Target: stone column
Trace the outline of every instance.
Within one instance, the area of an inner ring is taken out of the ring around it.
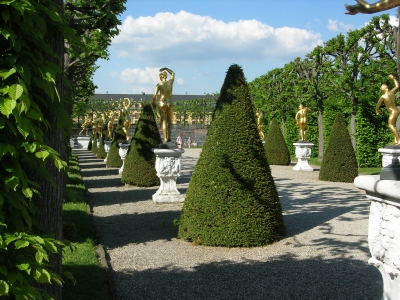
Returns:
[[[390,180],[380,180],[380,175],[368,176],[364,175],[356,178],[354,182],[355,186],[366,191],[366,197],[371,200],[368,230],[368,241],[370,252],[372,256],[368,261],[368,263],[377,267],[381,274],[383,279],[383,294],[382,299],[388,300],[399,299],[400,291],[400,181]]]
[[[126,143],[119,143],[119,154],[123,163],[120,169],[119,170],[119,174],[122,174],[124,166],[124,161],[126,157],[130,144]]]
[[[389,145],[379,149],[378,150],[381,154],[382,152],[382,167],[385,167],[395,162],[396,163],[400,163],[400,159],[399,161],[400,155],[400,146],[396,145]]]
[[[112,141],[108,140],[105,140],[104,143],[104,147],[105,151],[107,154],[106,158],[104,160],[105,164],[107,162],[108,154],[109,151],[111,146]]]
[[[311,149],[314,144],[309,142],[297,142],[292,144],[295,146],[295,153],[296,157],[298,160],[297,164],[293,167],[293,170],[300,171],[313,171],[313,169],[308,163],[309,158],[310,160],[311,154]]]
[[[180,162],[181,156],[184,151],[183,149],[159,149],[153,148],[152,150],[156,155],[156,161],[155,166],[157,173],[157,175],[160,179],[160,186],[156,193],[151,197],[155,203],[182,202],[184,202],[185,195],[180,194],[176,187],[176,181],[180,174]]]

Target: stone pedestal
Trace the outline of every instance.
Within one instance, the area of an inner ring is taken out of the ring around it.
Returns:
[[[126,143],[120,143],[119,146],[119,154],[123,163],[120,169],[119,170],[119,174],[122,174],[124,166],[124,161],[126,157],[130,144]]]
[[[388,300],[399,299],[400,293],[400,181],[388,180],[380,180],[379,175],[369,176],[364,175],[356,178],[354,182],[355,186],[366,191],[367,198],[371,200],[371,204],[369,217],[368,240],[369,248],[372,256],[368,261],[368,263],[377,267],[381,274],[383,279],[383,294],[382,299]]]
[[[400,164],[400,146],[394,146],[389,145],[379,149],[378,150],[381,154],[382,152],[382,167],[385,167],[394,162],[399,162]]]
[[[89,136],[78,136],[77,141],[78,139],[78,148],[80,148],[87,149],[89,144],[90,138]]]
[[[73,138],[71,138],[69,142],[70,142],[70,147],[73,148],[75,147],[75,139]]]
[[[100,139],[95,139],[95,140],[97,144],[96,144],[98,149],[99,149],[100,143]]]
[[[104,147],[105,151],[107,154],[106,158],[104,160],[105,164],[107,161],[108,153],[110,149],[112,142],[112,141],[105,140],[104,143]]]
[[[160,179],[160,186],[156,193],[151,197],[155,203],[182,202],[184,202],[185,195],[180,194],[176,187],[176,181],[180,174],[180,160],[181,156],[184,151],[183,149],[173,148],[174,149],[153,148],[152,150],[156,156],[156,161],[155,166],[157,173],[157,175]]]
[[[310,160],[311,154],[311,149],[314,145],[313,143],[307,142],[299,142],[301,141],[292,144],[295,146],[295,153],[296,157],[298,160],[297,164],[293,167],[293,170],[300,171],[313,171],[313,169],[308,163],[309,158]]]

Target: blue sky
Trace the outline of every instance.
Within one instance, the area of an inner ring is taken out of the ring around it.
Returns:
[[[198,95],[220,91],[227,70],[232,63],[241,65],[249,82],[275,68],[280,67],[298,57],[302,58],[316,46],[325,42],[339,34],[364,26],[375,15],[346,15],[344,3],[354,5],[356,0],[193,0],[128,0],[125,13],[121,17],[121,32],[111,43],[109,60],[99,60],[97,64],[101,67],[95,72],[94,83],[98,86],[97,93],[124,94],[138,94],[142,92],[152,95],[159,80],[159,69],[165,66],[175,71],[174,94],[185,94]],[[385,12],[390,14],[395,22],[396,8]]]

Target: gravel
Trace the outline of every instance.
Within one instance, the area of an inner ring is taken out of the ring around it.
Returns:
[[[150,199],[159,187],[143,188],[122,185],[117,168],[106,168],[105,163],[86,150],[74,149],[78,156],[81,172],[89,194],[90,204],[98,237],[105,250],[114,299],[380,299],[382,295],[382,279],[378,270],[366,263],[370,257],[367,240],[369,203],[363,191],[358,190],[352,183],[335,183],[318,181],[318,167],[312,172],[293,171],[293,166],[270,166],[279,193],[288,234],[279,241],[269,246],[249,248],[233,248],[194,246],[177,238],[177,228],[172,221],[179,216],[183,204],[156,204]],[[185,149],[181,162],[181,175],[177,181],[178,190],[184,194],[201,149]]]

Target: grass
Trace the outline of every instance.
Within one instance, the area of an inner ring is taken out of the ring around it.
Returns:
[[[381,167],[375,168],[377,167],[370,167],[368,168],[358,168],[358,171],[359,175],[379,175],[381,170]],[[310,158],[309,160],[309,164],[312,165],[319,166],[321,165],[321,161],[317,158]],[[294,156],[291,157],[292,162],[297,162],[297,158]]]
[[[100,299],[105,300],[112,299],[110,292],[109,294],[106,272],[101,266],[98,259],[97,246],[94,229],[91,217],[87,210],[85,186],[80,175],[76,155],[72,153],[69,166],[67,187],[69,191],[70,200],[65,202],[63,208],[64,237],[72,242],[75,251],[65,250],[63,254],[63,271],[71,272],[76,280],[75,284],[67,279],[65,282],[62,291],[62,297],[67,300],[72,299],[77,299],[81,300],[90,299]]]

